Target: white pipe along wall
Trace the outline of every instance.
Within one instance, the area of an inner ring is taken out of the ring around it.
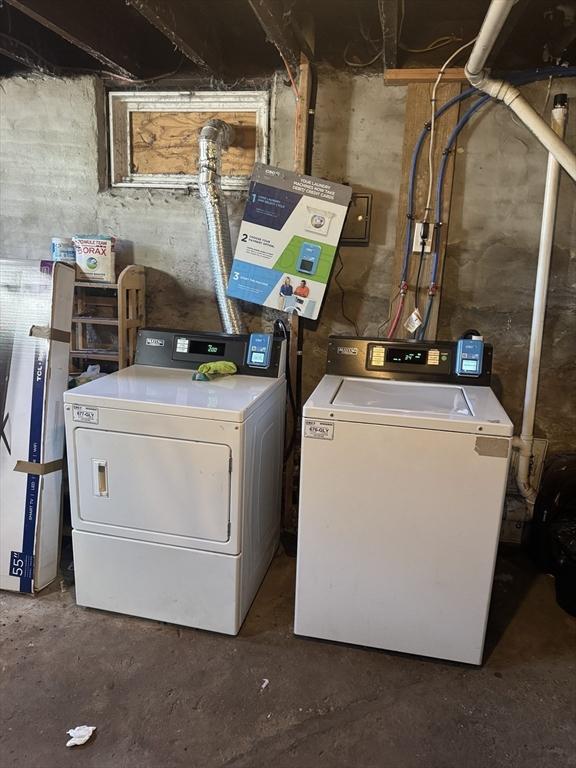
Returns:
[[[515,87],[505,81],[491,78],[485,64],[511,10],[518,0],[492,0],[473,49],[465,67],[466,75],[470,83],[475,87],[507,105],[555,158],[568,174],[576,181],[576,156],[531,106]]]
[[[546,306],[558,197],[560,174],[560,166],[553,154],[549,153],[548,159],[535,289],[524,405],[521,435],[513,441],[519,452],[519,458],[517,470],[517,480],[518,488],[529,505],[534,505],[537,491],[530,484],[530,464],[532,453],[534,426]],[[568,119],[568,100],[565,94],[556,96],[551,115],[552,130],[563,140]]]

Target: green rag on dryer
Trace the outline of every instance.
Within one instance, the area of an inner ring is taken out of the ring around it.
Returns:
[[[212,377],[232,375],[237,372],[237,367],[233,362],[225,361],[202,363],[198,368],[197,372],[193,374],[193,380],[206,381],[210,380]]]

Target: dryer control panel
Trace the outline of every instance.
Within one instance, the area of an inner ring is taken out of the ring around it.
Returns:
[[[285,374],[286,341],[283,337],[270,334],[239,334],[201,333],[153,328],[140,330],[138,334],[135,360],[135,364],[195,370],[200,364],[219,360],[233,362],[236,366],[239,374],[277,378]]]
[[[458,368],[458,342],[446,341],[388,340],[366,337],[330,336],[329,341],[326,373],[332,374],[370,378],[427,381],[442,383],[462,383],[462,374]],[[483,386],[490,386],[492,355],[492,346],[484,343],[482,356],[478,364],[478,371],[468,383]]]

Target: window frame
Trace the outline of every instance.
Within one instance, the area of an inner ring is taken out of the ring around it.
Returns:
[[[134,112],[254,112],[256,116],[256,139],[255,162],[267,163],[269,147],[269,127],[270,95],[267,91],[112,91],[108,94],[109,116],[109,143],[110,183],[112,188],[140,188],[185,189],[198,187],[198,174],[144,174],[131,172],[131,143],[130,116]],[[222,175],[222,186],[223,190],[245,190],[249,187],[250,176]]]

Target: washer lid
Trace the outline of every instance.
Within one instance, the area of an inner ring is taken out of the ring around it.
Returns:
[[[64,399],[66,403],[212,419],[242,422],[254,410],[261,399],[268,396],[279,386],[284,386],[284,376],[277,379],[243,375],[226,376],[207,381],[193,381],[191,371],[187,370],[139,365],[133,365],[65,392]]]
[[[385,387],[379,380],[345,379],[332,401],[333,405],[359,407],[365,409],[384,409],[388,411],[401,411],[407,413],[438,415],[472,415],[463,391],[461,387],[445,385],[428,386],[417,383],[386,382]]]
[[[408,427],[472,433],[499,436],[510,436],[513,432],[513,425],[491,389],[483,386],[436,384],[425,382],[411,382],[325,375],[303,408],[306,418]]]

